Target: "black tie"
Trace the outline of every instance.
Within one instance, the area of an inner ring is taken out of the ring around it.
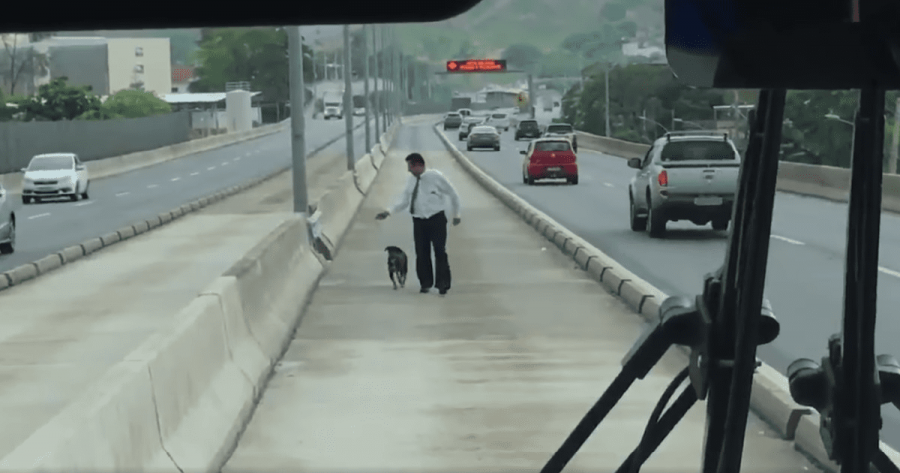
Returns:
[[[420,176],[417,176],[417,180],[414,188],[411,200],[410,211],[410,213],[414,215],[415,211],[415,205],[417,197],[419,186],[420,180]]]

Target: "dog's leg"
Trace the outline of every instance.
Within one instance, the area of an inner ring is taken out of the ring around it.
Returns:
[[[397,283],[394,276],[394,272],[393,271],[389,271],[389,276],[393,284],[393,289],[396,290],[397,290]]]

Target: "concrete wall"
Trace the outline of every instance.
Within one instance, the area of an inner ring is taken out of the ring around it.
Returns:
[[[14,172],[27,165],[33,155],[51,152],[74,152],[84,161],[88,161],[153,149],[188,141],[190,137],[190,113],[185,111],[160,116],[102,121],[18,122],[0,122],[0,174]]]
[[[109,86],[112,94],[120,90],[128,89],[133,82],[139,80],[144,83],[144,90],[156,93],[158,97],[171,93],[172,81],[170,43],[168,38],[114,38],[108,40],[108,56]],[[137,65],[143,66],[143,74],[134,70]]]

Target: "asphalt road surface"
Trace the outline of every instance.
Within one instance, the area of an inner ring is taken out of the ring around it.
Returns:
[[[159,164],[127,173],[90,182],[90,199],[74,202],[58,199],[37,204],[21,205],[17,208],[17,248],[14,254],[0,257],[0,273],[89,239],[97,237],[224,189],[271,173],[291,164],[290,127],[281,132]],[[344,120],[306,119],[306,149],[308,153],[346,132]],[[365,127],[355,130],[354,153],[358,159],[369,151],[365,147]],[[344,150],[347,141],[340,139],[328,147]],[[354,117],[354,125],[362,123],[362,117]],[[377,136],[372,122],[373,139]]]
[[[501,134],[501,151],[477,150],[468,153],[454,130],[447,130],[447,135],[475,163],[497,181],[601,250],[643,279],[670,295],[682,294],[692,296],[701,292],[703,276],[723,265],[727,243],[727,232],[712,231],[710,224],[700,228],[688,222],[669,222],[667,236],[660,240],[629,230],[628,184],[634,173],[624,159],[582,149],[579,155],[580,184],[571,186],[562,181],[540,181],[532,187],[522,183],[521,168],[526,141],[515,142],[513,128]],[[796,358],[809,358],[818,361],[826,354],[828,336],[840,330],[843,302],[844,259],[846,240],[847,204],[778,192],[775,203],[766,287],[766,292],[781,326],[781,335],[772,343],[759,349],[759,358],[783,373]],[[900,216],[886,212],[882,214],[878,311],[877,352],[900,356],[895,337],[900,333],[897,309],[900,305],[900,250],[900,227]],[[900,450],[900,413],[890,405],[883,408],[882,440]]]

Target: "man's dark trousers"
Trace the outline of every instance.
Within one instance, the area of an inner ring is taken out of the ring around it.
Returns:
[[[434,287],[440,290],[449,290],[451,285],[451,275],[446,251],[447,229],[447,219],[445,213],[442,211],[426,219],[413,217],[414,239],[415,243],[417,275],[422,289]],[[434,250],[436,271],[433,270],[431,254],[432,246]]]

